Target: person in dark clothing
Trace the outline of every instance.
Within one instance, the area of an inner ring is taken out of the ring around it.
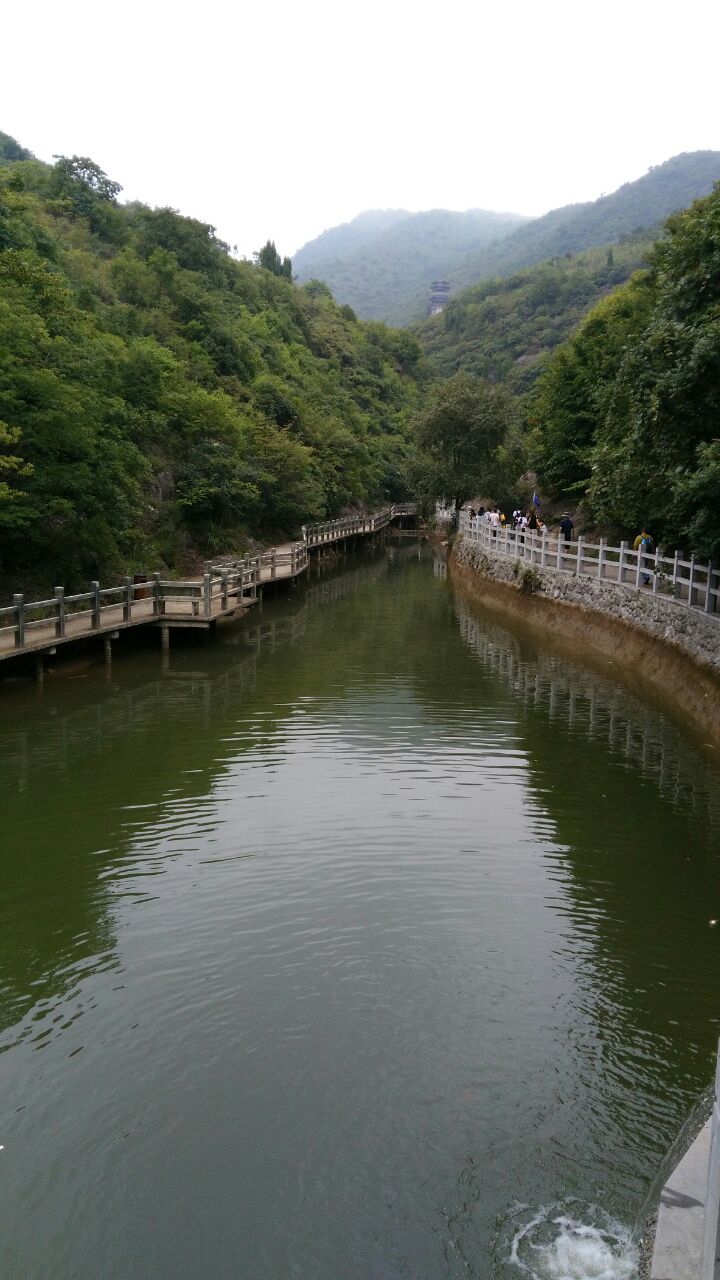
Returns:
[[[564,513],[560,521],[560,531],[565,542],[569,542],[572,537],[573,527],[573,523],[568,514]]]

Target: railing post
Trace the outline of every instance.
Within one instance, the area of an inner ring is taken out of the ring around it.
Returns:
[[[577,542],[576,576],[580,576],[582,574],[583,552],[583,546],[584,542],[583,538],[579,536]]]
[[[674,553],[673,570],[672,580],[673,588],[673,596],[675,596],[676,590],[676,585],[678,577],[678,562],[680,558],[680,552],[676,549]]]
[[[618,569],[618,583],[623,584],[625,580],[625,562],[628,545],[627,541],[621,541],[620,546]]]
[[[273,580],[276,576],[276,550],[273,546],[271,553],[271,577]]]
[[[130,576],[123,577],[124,594],[123,595],[123,621],[127,622],[131,620],[133,593],[133,586]]]
[[[547,542],[548,536],[546,528],[543,528],[542,535],[541,567],[545,567],[547,563]]]
[[[604,573],[605,561],[605,549],[606,543],[605,539],[601,537],[599,542],[598,559],[598,565],[597,576],[599,580],[603,579],[605,575]]]
[[[688,584],[688,606],[693,606],[695,603],[696,588],[694,583],[695,567],[695,560],[694,555],[691,555],[690,562]]]
[[[653,581],[653,594],[657,594],[659,589],[658,569],[660,556],[660,548],[656,547],[654,560]]]
[[[714,609],[715,601],[712,593],[713,581],[713,577],[714,573],[712,560],[709,560],[707,568],[706,599],[705,600],[705,612],[709,614],[715,611]]]
[[[161,587],[161,579],[159,573],[153,573],[152,593],[153,599],[153,616],[158,616],[164,612],[164,602],[162,598]]]
[[[205,617],[208,618],[212,616],[212,587],[211,576],[208,574],[203,574],[203,590],[204,612]]]
[[[223,611],[227,611],[228,607],[228,577],[227,572],[223,571],[221,575],[221,591],[222,607]]]
[[[61,638],[65,636],[66,627],[65,618],[65,609],[64,588],[61,586],[54,589],[56,604],[55,634],[57,638]]]
[[[92,581],[90,585],[92,594],[91,599],[91,625],[93,630],[99,630],[100,626],[100,585],[98,581]]]
[[[15,648],[23,647],[25,643],[25,607],[23,594],[13,594],[13,602],[16,612]]]

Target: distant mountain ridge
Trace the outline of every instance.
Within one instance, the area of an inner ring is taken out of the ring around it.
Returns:
[[[297,252],[293,269],[301,281],[317,276],[327,283],[338,302],[348,304],[363,318],[404,325],[418,321],[426,314],[429,287],[434,277],[448,278],[453,294],[490,277],[504,277],[545,260],[579,252],[655,229],[671,214],[688,206],[693,200],[709,194],[720,177],[720,152],[706,150],[679,154],[599,200],[565,206],[533,219],[478,210],[456,213],[441,210],[412,214],[401,210],[369,211],[341,227],[331,228]]]
[[[404,324],[422,314],[430,280],[448,274],[471,254],[511,233],[526,220],[521,215],[477,210],[458,212],[440,210],[412,213],[402,210],[366,211],[350,222],[324,232],[297,252],[292,262],[297,280],[304,281],[318,276],[328,284],[335,296],[369,319],[383,319],[395,324]]]

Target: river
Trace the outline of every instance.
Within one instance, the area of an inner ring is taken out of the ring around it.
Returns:
[[[633,1274],[631,1230],[664,1151],[711,1075],[720,1011],[720,811],[720,787],[710,759],[664,713],[606,674],[539,643],[456,593],[429,548],[402,541],[374,554],[359,554],[216,634],[177,640],[165,665],[158,647],[128,637],[110,668],[73,660],[47,678],[44,688],[6,685],[0,694],[0,784],[3,874],[0,895],[0,1274],[7,1280],[449,1280],[587,1274],[605,1249],[617,1277]],[[579,1241],[595,1260],[566,1261]]]

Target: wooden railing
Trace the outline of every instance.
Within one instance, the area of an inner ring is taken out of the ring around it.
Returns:
[[[309,547],[322,546],[354,535],[371,534],[385,527],[396,517],[415,514],[417,507],[413,502],[403,504],[394,504],[371,515],[337,520],[309,526],[303,526],[302,530],[304,543]]]
[[[702,565],[693,557],[686,559],[677,551],[670,557],[662,551],[633,550],[626,541],[615,547],[602,540],[598,543],[587,542],[583,539],[565,540],[562,536],[492,526],[484,517],[471,518],[464,509],[460,514],[459,531],[488,552],[566,574],[592,577],[669,598],[686,607],[699,610],[720,620],[720,575],[711,563]]]
[[[258,584],[281,577],[294,576],[306,569],[308,562],[308,551],[304,542],[299,542],[280,547],[275,547],[254,557],[248,556],[242,559],[230,558],[208,563],[207,567],[213,576],[221,576],[242,567],[247,571],[256,570]]]
[[[126,576],[118,586],[103,587],[95,580],[85,592],[69,594],[61,587],[56,587],[51,598],[29,602],[22,593],[14,595],[12,604],[0,608],[0,656],[7,657],[12,653],[26,649],[53,646],[55,640],[61,641],[151,620],[212,620],[257,598],[258,590],[264,583],[283,578],[294,578],[307,568],[310,549],[356,534],[372,533],[384,527],[396,516],[415,514],[415,504],[397,504],[371,515],[304,527],[303,540],[272,548],[258,555],[206,563],[203,578],[185,581],[165,579],[156,573],[147,581],[134,583]]]
[[[0,607],[0,642],[12,634],[14,649],[24,649],[39,633],[62,640],[78,635],[106,630],[110,626],[119,626],[165,616],[210,619],[256,596],[261,577],[255,565],[242,564],[216,573],[207,573],[199,580],[164,580],[159,573],[144,583],[134,583],[126,577],[120,586],[103,588],[95,581],[85,593],[67,594],[62,587],[56,587],[52,598],[28,602],[22,594],[15,594],[12,605]]]

